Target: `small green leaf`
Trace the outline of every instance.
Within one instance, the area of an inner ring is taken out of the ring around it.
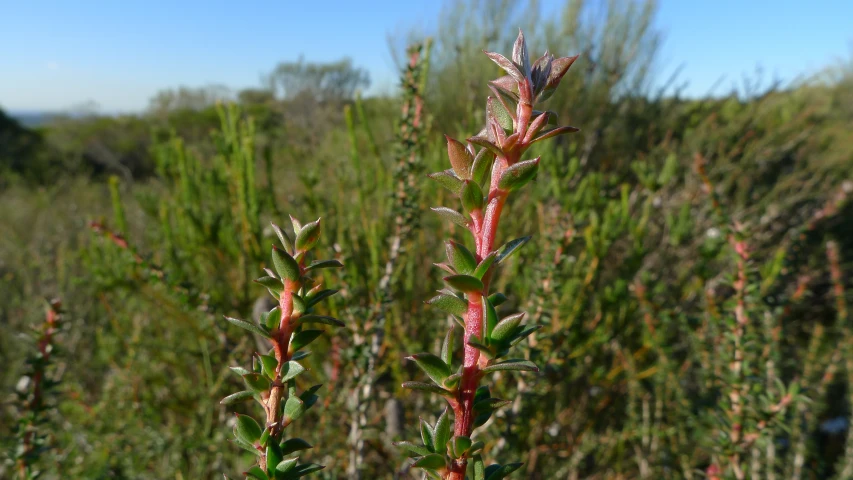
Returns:
[[[503,319],[495,326],[490,335],[490,338],[499,341],[507,340],[513,335],[523,319],[525,313],[519,313],[507,317]]]
[[[274,468],[272,467],[279,465],[282,461],[284,456],[278,444],[274,442],[268,442],[266,450],[266,459],[268,467],[274,475]]]
[[[481,280],[473,276],[467,275],[451,275],[443,279],[447,285],[457,290],[467,293],[480,293],[485,288]]]
[[[394,445],[407,450],[416,456],[423,456],[428,455],[433,452],[425,446],[421,445],[417,445],[411,442],[403,441],[398,442],[394,442]]]
[[[575,127],[569,126],[563,126],[548,130],[540,134],[531,141],[530,144],[536,143],[536,142],[563,134],[572,133],[579,131],[579,129]]]
[[[477,454],[474,458],[474,480],[485,480],[485,466],[481,456]]]
[[[297,458],[283,460],[276,465],[275,469],[277,472],[284,473],[291,471],[297,464],[298,460],[298,456]]]
[[[420,382],[404,382],[401,387],[414,390],[424,391],[441,395],[448,398],[452,398],[453,396],[452,392],[440,387],[433,384],[426,383]]]
[[[306,463],[298,465],[283,476],[285,480],[297,479],[323,469],[326,467],[321,465],[310,463]]]
[[[324,330],[304,330],[295,334],[292,339],[290,344],[290,348],[291,352],[295,352],[303,348],[309,344],[317,338],[324,333]]]
[[[244,329],[262,336],[266,338],[271,338],[271,334],[264,329],[252,323],[246,322],[246,321],[225,316],[225,319],[230,323]]]
[[[473,155],[469,152],[464,144],[446,135],[448,156],[454,171],[459,178],[464,179],[468,179],[471,166],[473,162]]]
[[[316,221],[305,224],[296,236],[295,247],[297,252],[304,252],[309,250],[315,246],[321,235],[321,219],[318,218]]]
[[[494,162],[495,156],[493,152],[486,148],[482,148],[475,157],[471,170],[471,179],[479,185],[483,185],[488,176]],[[459,193],[461,193],[461,183],[460,181]]]
[[[446,451],[447,443],[451,436],[451,418],[446,407],[444,411],[438,418],[434,429],[434,450],[439,453],[443,453]]]
[[[441,360],[449,366],[452,364],[452,359],[454,339],[453,335],[454,333],[454,328],[455,327],[451,326],[446,335],[441,348]]]
[[[466,314],[468,305],[465,301],[451,294],[439,294],[426,302],[427,304],[432,305],[447,313],[459,316],[463,316]]]
[[[275,357],[268,355],[259,355],[260,359],[264,372],[268,378],[274,379],[276,374],[276,369],[278,366],[278,361]]]
[[[441,385],[442,383],[451,373],[450,367],[439,357],[429,353],[424,353],[406,357],[410,360],[415,361],[419,368],[421,368],[436,384]]]
[[[282,451],[283,455],[287,455],[297,451],[306,450],[314,447],[304,440],[300,438],[293,438],[281,442],[280,446]]]
[[[449,376],[443,381],[441,386],[447,389],[451,390],[455,389],[458,385],[461,379],[461,373],[454,373]]]
[[[484,204],[484,198],[483,193],[479,185],[475,182],[470,180],[465,180],[461,194],[461,198],[463,209],[467,212],[478,211],[482,209]]]
[[[487,469],[487,475],[485,480],[500,480],[504,478],[508,475],[517,470],[524,464],[522,463],[514,463],[500,466],[495,469],[490,468],[491,470]]]
[[[488,397],[490,398],[484,398],[478,401],[476,401],[473,407],[474,412],[479,414],[486,413],[490,413],[504,406],[508,405],[512,403],[512,401]]]
[[[294,233],[298,235],[299,231],[302,229],[302,225],[296,218],[291,215],[289,215],[289,217],[291,221],[294,232]]]
[[[244,382],[249,388],[251,390],[255,392],[264,392],[269,390],[271,386],[271,381],[260,373],[250,373],[243,376]]]
[[[495,356],[495,351],[491,348],[485,344],[477,336],[473,336],[468,340],[468,345],[478,349],[489,359],[493,359]]]
[[[243,367],[236,366],[234,367],[229,367],[229,369],[241,377],[247,374],[253,373]]]
[[[488,298],[492,305],[496,307],[506,302],[508,299],[503,293],[497,292],[488,297]]]
[[[285,231],[275,224],[271,223],[273,229],[280,240],[283,246],[287,251],[292,252],[293,250],[293,245],[292,241]]]
[[[528,336],[543,327],[540,325],[534,325],[528,327],[522,331],[516,334],[515,335],[510,345],[515,345]]]
[[[296,352],[291,356],[291,360],[296,361],[300,360],[309,356],[310,356],[311,352],[306,350],[307,351],[302,351]]]
[[[452,168],[444,171],[428,174],[427,176],[456,195],[461,193],[463,185],[463,181],[453,173]]]
[[[474,254],[463,245],[452,241],[445,242],[446,250],[446,257],[457,273],[464,274],[469,274],[473,271],[477,264]]]
[[[468,229],[469,224],[469,220],[464,217],[463,215],[456,211],[446,207],[434,207],[430,208],[435,212],[442,218],[455,224]]]
[[[321,290],[313,294],[306,296],[306,305],[309,309],[321,301],[337,293],[338,290],[325,289],[327,290]]]
[[[422,418],[420,418],[420,429],[423,443],[431,452],[435,452],[434,435],[434,428],[427,422]]]
[[[259,424],[250,416],[237,414],[237,419],[234,432],[236,437],[242,441],[251,444],[255,444],[260,438],[262,434],[262,430]]]
[[[538,372],[539,370],[537,366],[529,360],[517,359],[511,359],[482,368],[482,372],[489,373],[499,371],[531,371]]]
[[[313,386],[302,393],[298,396],[303,402],[304,406],[306,410],[312,407],[316,402],[319,398],[319,396],[315,394],[322,386],[321,384]]]
[[[519,189],[530,181],[537,173],[540,159],[538,156],[536,159],[518,162],[505,170],[501,175],[498,185],[501,190],[513,191]]]
[[[491,338],[492,332],[498,321],[497,313],[495,308],[487,298],[483,300],[484,308],[485,319],[484,328],[484,338],[488,339]]]
[[[268,330],[272,331],[280,326],[281,316],[281,312],[279,307],[275,307],[269,311],[261,315],[261,323],[266,326]]]
[[[306,408],[302,399],[296,396],[291,396],[286,401],[284,409],[284,413],[286,417],[292,420],[296,420],[302,416],[305,412]]]
[[[343,268],[344,265],[338,260],[334,259],[330,260],[315,261],[306,267],[305,271],[307,272],[312,270],[328,268]]]
[[[293,257],[288,253],[274,246],[272,252],[272,258],[275,269],[281,278],[287,279],[293,281],[297,281],[301,275],[299,265]]]
[[[252,398],[255,394],[251,391],[241,391],[227,396],[220,401],[220,405],[229,405]]]
[[[460,436],[455,436],[451,439],[449,450],[453,458],[460,458],[464,456],[469,450],[473,444],[472,440],[468,437],[459,435]]]
[[[496,119],[498,123],[505,132],[511,132],[514,130],[513,119],[510,114],[499,101],[492,97],[488,97],[487,102],[487,115],[488,115]]]
[[[268,475],[258,466],[253,466],[246,472],[244,472],[245,475],[252,478],[256,480],[269,480]]]
[[[472,272],[473,276],[481,280],[495,261],[497,256],[497,252],[492,252],[483,259]]]
[[[296,321],[296,326],[301,325],[307,323],[316,323],[334,326],[341,327],[345,325],[342,321],[330,316],[318,315],[311,314],[302,316]]]
[[[281,373],[281,381],[285,382],[294,378],[305,371],[305,368],[297,362],[291,360],[286,363],[282,366]]]
[[[466,140],[471,143],[479,146],[484,147],[493,155],[499,155],[503,156],[504,154],[503,150],[498,146],[492,142],[489,138],[482,136],[477,135],[469,138]]]
[[[280,291],[283,287],[283,283],[277,278],[269,276],[263,276],[253,281],[265,287],[276,291]]]
[[[506,243],[497,251],[497,256],[496,260],[498,264],[499,264],[505,260],[517,251],[521,247],[529,241],[533,236],[527,236],[525,237],[519,238]]]
[[[446,468],[445,459],[444,455],[436,454],[432,454],[421,457],[413,463],[412,467],[434,470]]]

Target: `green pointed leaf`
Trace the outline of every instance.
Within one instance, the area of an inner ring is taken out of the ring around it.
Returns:
[[[485,466],[481,456],[477,454],[474,458],[474,480],[485,480]]]
[[[220,401],[220,405],[229,405],[237,403],[252,398],[255,394],[251,391],[241,391],[227,396]]]
[[[337,293],[338,290],[327,289],[325,290],[321,290],[311,295],[306,296],[306,305],[309,309],[321,301]]]
[[[338,260],[333,259],[329,260],[316,261],[312,262],[305,270],[306,272],[319,269],[330,268],[343,268],[344,265]]]
[[[305,300],[299,295],[294,293],[291,298],[293,305],[293,314],[297,315],[301,315],[307,310],[307,306]]]
[[[236,438],[249,444],[255,444],[260,439],[262,432],[260,425],[250,416],[237,414],[237,419],[234,431]]]
[[[499,264],[505,260],[517,251],[521,247],[529,241],[533,236],[527,236],[525,237],[519,238],[506,243],[497,251],[497,256],[496,260],[498,264]]]
[[[440,387],[433,384],[426,383],[420,382],[405,382],[401,385],[404,388],[434,393],[450,398],[454,397],[453,396],[452,392]]]
[[[261,456],[261,453],[254,445],[241,440],[238,437],[233,439],[229,439],[229,442],[236,444],[239,447],[257,456]]]
[[[483,136],[474,136],[467,139],[470,143],[483,147],[488,150],[491,154],[503,156],[504,154],[503,150],[498,146],[492,142],[489,138]]]
[[[229,369],[238,375],[242,377],[245,375],[252,373],[248,370],[244,368],[237,366],[233,367],[229,367]]]
[[[281,381],[286,382],[294,378],[305,371],[305,368],[297,362],[291,360],[286,363],[282,366],[281,373]]]
[[[293,252],[293,245],[292,241],[285,231],[275,224],[271,223],[273,229],[280,240],[284,249],[289,252]]]
[[[281,250],[274,246],[272,252],[273,263],[276,271],[281,278],[287,279],[293,281],[297,281],[301,275],[299,265],[293,257],[285,251]]]
[[[579,129],[575,127],[567,126],[563,126],[548,130],[540,134],[531,141],[530,144],[553,137],[564,134],[577,132]]]
[[[263,276],[253,281],[265,287],[276,291],[280,291],[283,287],[283,283],[277,278],[269,276]]]
[[[266,457],[268,468],[274,472],[275,469],[272,467],[279,465],[283,459],[283,455],[281,450],[278,444],[274,442],[268,442],[266,453],[267,457]]]
[[[403,441],[399,442],[394,442],[394,445],[407,450],[416,456],[423,456],[428,455],[432,453],[426,446],[421,445],[417,445],[411,442]]]
[[[292,396],[287,399],[285,404],[284,413],[286,417],[292,420],[296,420],[300,418],[304,413],[306,408],[302,399],[296,396]]]
[[[503,319],[495,326],[490,335],[490,338],[498,341],[502,341],[510,339],[523,319],[525,313],[519,313],[517,314],[511,315]]]
[[[299,232],[302,228],[302,224],[295,218],[291,215],[289,215],[289,217],[291,221],[294,232],[297,236]]]
[[[297,479],[323,469],[326,467],[321,465],[310,463],[306,463],[298,465],[283,476],[285,480]]]
[[[505,132],[511,132],[514,130],[513,119],[510,114],[499,101],[492,97],[487,97],[487,115],[496,119],[498,123]]]
[[[512,403],[512,400],[506,400],[495,398],[484,398],[480,400],[475,402],[473,409],[475,413],[479,414],[486,413],[490,413]]]
[[[291,360],[296,361],[300,360],[309,356],[310,356],[311,352],[309,351],[298,351],[300,352],[296,352],[291,356]]]
[[[434,470],[446,468],[445,459],[444,455],[436,454],[431,454],[420,458],[414,462],[412,466],[419,468]]]
[[[495,261],[497,257],[497,252],[492,252],[483,259],[476,267],[471,274],[475,277],[481,280]]]
[[[465,301],[453,295],[447,294],[439,294],[426,302],[427,304],[432,305],[449,314],[460,316],[464,316],[466,314],[468,305]]]
[[[283,460],[276,465],[275,469],[277,472],[284,473],[291,471],[296,466],[298,461],[298,457],[296,458]]]
[[[446,365],[450,366],[452,363],[452,359],[454,339],[454,328],[452,325],[446,335],[441,348],[441,359]]]
[[[473,162],[473,157],[464,144],[446,135],[445,136],[447,143],[447,150],[449,159],[455,173],[461,179],[468,179],[471,166]]]
[[[489,359],[493,359],[495,357],[495,353],[493,349],[486,345],[476,336],[472,336],[468,341],[468,345],[478,349]]]
[[[486,148],[482,148],[475,157],[471,170],[471,179],[478,184],[482,186],[488,177],[495,159],[495,154],[490,150]],[[460,181],[459,192],[461,194],[461,183]]]
[[[454,373],[449,376],[442,382],[441,386],[447,389],[451,390],[455,389],[458,385],[461,379],[461,373]]]
[[[515,334],[514,338],[511,342],[511,345],[515,345],[528,336],[543,327],[540,325],[534,325],[525,329],[519,333]]]
[[[276,374],[276,368],[278,367],[278,363],[277,359],[273,356],[267,355],[259,355],[260,359],[264,372],[268,378],[274,379]]]
[[[430,209],[436,213],[443,219],[460,226],[468,229],[469,224],[469,220],[464,217],[463,215],[456,211],[445,207],[434,207]]]
[[[452,192],[453,194],[458,195],[461,193],[463,185],[463,181],[453,173],[452,168],[444,171],[428,174],[427,176],[438,183],[445,188]]]
[[[290,351],[295,352],[303,348],[309,344],[325,332],[322,330],[303,330],[303,331],[296,333],[293,337],[290,344]]]
[[[461,198],[463,209],[467,212],[478,211],[482,209],[484,204],[484,198],[483,193],[479,185],[475,182],[470,180],[465,180],[461,194]]]
[[[316,323],[334,326],[341,327],[345,325],[342,321],[330,316],[319,315],[309,314],[301,317],[296,321],[296,325],[302,325],[308,323]]]
[[[271,338],[271,334],[264,329],[252,323],[246,322],[246,321],[225,316],[225,319],[230,323],[244,329],[262,336],[266,338]]]
[[[271,388],[271,383],[269,379],[259,373],[250,373],[243,376],[244,381],[251,391],[258,392],[258,393],[267,391]]]
[[[268,475],[258,466],[252,466],[248,471],[244,473],[246,476],[256,480],[269,480]]]
[[[447,407],[440,416],[436,422],[434,430],[434,450],[439,453],[446,452],[447,444],[451,436],[451,428],[452,422]]]
[[[482,369],[482,372],[489,373],[499,371],[531,371],[538,372],[539,370],[537,366],[531,361],[522,359],[511,359],[488,366]]]
[[[431,452],[435,452],[434,433],[434,428],[427,422],[422,418],[420,418],[420,429],[423,443]]]
[[[303,402],[304,406],[306,410],[312,407],[316,403],[319,398],[319,396],[315,394],[322,386],[321,384],[313,386],[302,393],[298,396]]]
[[[488,298],[492,305],[496,307],[506,302],[508,299],[503,293],[497,292],[488,297]]]
[[[321,219],[318,218],[316,221],[305,224],[296,236],[295,247],[297,252],[304,252],[313,248],[319,240],[321,233]]]
[[[261,314],[261,324],[265,325],[269,331],[273,331],[280,326],[281,316],[281,312],[279,307],[275,307],[268,312]]]
[[[449,450],[453,458],[460,458],[464,456],[469,450],[473,444],[472,440],[468,437],[459,435],[460,436],[455,436],[451,439]]]
[[[288,455],[294,452],[313,448],[313,446],[304,440],[300,438],[292,438],[282,442],[280,444],[283,455]]]
[[[538,167],[540,159],[538,156],[536,159],[518,162],[505,170],[501,175],[498,186],[501,190],[514,191],[520,188],[526,184],[535,176],[538,171]]]
[[[473,276],[467,275],[451,275],[443,279],[447,285],[457,290],[467,293],[480,293],[485,288],[481,280]]]
[[[422,353],[407,357],[410,360],[415,361],[419,368],[421,368],[436,384],[441,385],[445,378],[447,378],[451,373],[450,367],[443,361],[439,357],[429,353]]]
[[[453,267],[457,273],[464,274],[469,274],[473,271],[477,264],[474,254],[463,245],[452,241],[445,242],[446,250],[446,254],[449,262]]]
[[[508,465],[499,466],[495,469],[490,470],[492,471],[487,470],[486,480],[500,480],[504,478],[521,467],[524,463],[513,463]]]
[[[484,315],[485,319],[484,326],[484,338],[491,338],[492,331],[498,322],[497,312],[495,308],[487,298],[483,300],[484,310]]]

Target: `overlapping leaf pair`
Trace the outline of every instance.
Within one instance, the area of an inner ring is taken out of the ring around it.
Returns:
[[[494,96],[487,99],[485,128],[464,143],[446,136],[451,169],[428,175],[460,199],[464,212],[445,207],[432,208],[444,219],[469,230],[475,241],[475,250],[471,251],[463,244],[451,241],[446,242],[447,263],[436,264],[450,275],[443,278],[447,288],[427,302],[454,317],[464,331],[464,361],[458,368],[453,366],[454,328],[448,332],[439,355],[421,353],[409,357],[433,382],[405,382],[404,387],[438,394],[445,398],[449,406],[433,426],[421,420],[422,445],[405,442],[400,443],[415,459],[414,466],[423,469],[429,478],[456,480],[499,480],[519,468],[521,463],[484,465],[482,454],[485,443],[472,439],[473,429],[483,425],[496,410],[511,401],[492,398],[489,387],[478,384],[487,374],[504,371],[539,371],[535,364],[523,358],[507,358],[511,348],[539,328],[522,324],[524,313],[516,313],[500,319],[496,308],[507,299],[503,294],[488,291],[495,269],[531,239],[524,236],[495,249],[494,243],[501,212],[509,194],[530,182],[537,174],[540,159],[521,160],[522,154],[533,144],[541,140],[576,131],[575,127],[557,127],[555,113],[534,110],[534,104],[551,96],[576,57],[555,58],[547,53],[532,63],[521,31],[513,49],[512,61],[497,53],[486,54],[508,74],[489,84]],[[451,423],[450,408],[455,418]]]
[[[320,220],[303,225],[291,217],[294,233],[294,240],[279,226],[272,225],[284,248],[273,246],[272,255],[273,269],[265,268],[266,275],[255,281],[263,285],[278,302],[277,306],[260,316],[258,323],[226,317],[228,322],[270,340],[270,351],[254,355],[251,370],[240,367],[232,367],[232,371],[241,376],[247,388],[223,399],[222,404],[230,404],[251,398],[263,406],[267,419],[262,425],[249,415],[237,415],[234,431],[236,444],[258,456],[258,463],[245,472],[246,477],[261,480],[288,480],[302,477],[325,467],[311,463],[298,463],[297,452],[313,448],[307,441],[297,438],[284,439],[283,430],[314,405],[319,398],[316,393],[322,385],[315,385],[297,394],[296,378],[307,369],[299,362],[310,354],[305,347],[322,334],[325,330],[309,327],[315,325],[344,326],[341,321],[332,317],[314,314],[314,306],[337,291],[324,289],[307,275],[322,268],[339,268],[343,266],[338,260],[315,261],[306,265],[307,254],[317,243],[321,233]]]

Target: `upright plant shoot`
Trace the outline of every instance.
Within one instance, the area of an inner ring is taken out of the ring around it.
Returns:
[[[428,302],[453,316],[464,329],[463,362],[459,368],[453,368],[453,328],[446,336],[440,355],[421,353],[410,357],[431,379],[432,383],[406,382],[403,387],[435,393],[444,397],[449,406],[433,426],[421,420],[422,445],[401,442],[416,457],[415,466],[423,469],[431,479],[464,480],[471,465],[469,478],[476,480],[499,480],[519,468],[521,463],[485,465],[482,456],[483,443],[472,438],[474,428],[483,425],[495,410],[511,402],[491,397],[489,385],[480,383],[491,374],[500,371],[538,371],[537,367],[529,360],[508,358],[510,348],[534,332],[539,327],[523,325],[523,312],[499,319],[495,309],[507,298],[500,293],[489,293],[495,269],[531,238],[522,237],[495,248],[498,225],[509,195],[529,183],[537,174],[540,158],[523,159],[524,152],[536,142],[579,130],[573,127],[555,125],[556,115],[552,112],[535,110],[536,105],[551,96],[577,57],[556,58],[547,52],[537,60],[531,61],[523,34],[519,32],[510,60],[497,53],[485,52],[488,57],[508,74],[489,83],[493,95],[486,100],[486,127],[463,143],[447,136],[448,155],[452,168],[428,175],[461,199],[463,212],[444,207],[433,208],[441,217],[468,230],[475,241],[473,251],[461,243],[446,242],[447,263],[437,265],[450,274],[443,279],[448,286]]]
[[[272,246],[272,261],[274,269],[265,269],[266,274],[255,281],[264,286],[277,301],[277,306],[261,315],[258,323],[225,317],[228,322],[270,340],[270,350],[254,356],[251,370],[232,366],[233,371],[242,377],[247,389],[228,396],[221,403],[228,404],[251,398],[260,404],[265,414],[265,421],[259,422],[250,416],[238,414],[234,431],[235,443],[258,457],[258,462],[246,472],[246,477],[260,480],[287,480],[300,478],[322,469],[320,465],[309,463],[298,463],[297,452],[313,448],[307,441],[297,438],[285,438],[284,431],[294,421],[300,418],[318,399],[316,392],[322,385],[315,385],[298,394],[295,378],[307,369],[298,362],[310,354],[304,348],[325,332],[316,325],[344,326],[338,319],[313,313],[314,306],[337,291],[324,289],[310,277],[319,269],[343,267],[338,260],[307,261],[308,252],[316,245],[321,233],[320,220],[303,225],[291,217],[294,233],[293,239],[280,227],[272,225],[283,247]]]

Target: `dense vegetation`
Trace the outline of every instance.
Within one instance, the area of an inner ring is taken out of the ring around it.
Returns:
[[[220,399],[245,387],[229,369],[267,347],[222,318],[250,319],[269,309],[264,288],[254,283],[277,237],[269,222],[323,216],[323,235],[314,250],[346,266],[315,275],[341,291],[318,306],[318,313],[341,319],[347,326],[314,341],[297,389],[323,384],[322,403],[287,429],[319,446],[304,452],[303,461],[327,465],[318,478],[416,478],[405,453],[392,443],[417,438],[417,414],[433,425],[445,407],[440,400],[405,392],[400,384],[423,375],[406,357],[410,352],[436,352],[453,320],[426,303],[447,275],[432,265],[449,237],[463,242],[463,230],[440,220],[427,206],[451,204],[448,192],[424,175],[446,169],[445,133],[458,138],[483,128],[489,80],[501,75],[481,50],[509,52],[520,26],[534,50],[580,56],[546,107],[581,132],[532,146],[527,156],[543,158],[536,180],[509,200],[500,230],[536,238],[507,261],[492,287],[507,296],[497,313],[527,312],[526,323],[544,325],[517,354],[539,365],[540,372],[495,377],[490,395],[514,400],[482,425],[485,459],[523,459],[515,478],[853,478],[853,429],[848,428],[853,400],[853,333],[848,312],[852,260],[853,74],[841,67],[812,82],[781,89],[752,89],[718,98],[683,99],[672,89],[653,89],[658,35],[652,27],[653,4],[617,0],[599,17],[583,2],[569,1],[557,17],[545,19],[510,2],[468,2],[446,12],[431,43],[422,43],[400,54],[402,81],[399,96],[359,98],[368,78],[349,61],[320,65],[302,60],[273,68],[264,86],[234,94],[213,89],[179,89],[158,95],[144,115],[67,117],[30,130],[0,112],[0,363],[0,439],[12,462],[0,467],[0,478],[12,477],[21,458],[21,430],[36,424],[42,449],[27,449],[25,459],[50,478],[218,478],[240,474],[253,458],[228,443],[236,409],[249,414],[250,405],[220,406]],[[25,336],[46,319],[43,298],[61,297],[63,311],[45,374],[57,381],[32,413],[32,372],[40,370],[39,335]]]

